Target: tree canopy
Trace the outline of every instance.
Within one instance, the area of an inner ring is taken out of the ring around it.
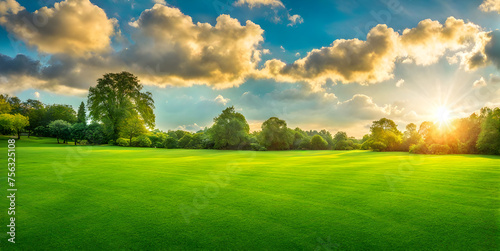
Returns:
[[[141,92],[143,87],[139,82],[136,76],[128,72],[123,72],[119,73],[111,73],[105,74],[102,78],[98,79],[98,83],[95,87],[91,87],[89,90],[87,105],[89,109],[89,115],[95,121],[102,121],[110,131],[114,139],[118,139],[121,123],[131,116],[138,115],[149,128],[153,129],[155,125],[155,116],[153,112],[154,106],[154,101],[150,92]]]

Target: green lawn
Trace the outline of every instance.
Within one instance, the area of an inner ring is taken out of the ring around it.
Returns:
[[[495,156],[457,155],[442,156],[410,155],[406,153],[378,153],[363,151],[296,151],[268,152],[127,148],[121,147],[56,145],[54,139],[23,139],[17,142],[17,207],[16,218],[17,229],[16,244],[7,243],[7,239],[6,160],[1,158],[3,194],[0,206],[2,233],[0,239],[0,250],[22,249],[73,250],[159,249],[278,250],[393,250],[498,250],[500,246],[500,158]],[[3,137],[0,141],[0,155],[6,157],[7,141]]]

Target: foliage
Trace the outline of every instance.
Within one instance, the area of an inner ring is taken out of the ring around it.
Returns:
[[[147,130],[144,125],[144,121],[139,117],[134,115],[135,116],[130,116],[122,122],[121,126],[121,130],[120,134],[122,137],[129,138],[129,139],[132,145],[132,138],[138,136],[147,132]]]
[[[72,125],[71,130],[71,137],[74,141],[74,143],[76,146],[78,142],[85,139],[87,126],[86,125],[85,123],[76,123]]]
[[[104,128],[102,124],[96,123],[94,122],[88,126],[86,131],[85,138],[91,144],[97,145],[108,141],[105,132]]]
[[[290,149],[294,142],[294,137],[292,133],[288,130],[286,122],[275,117],[271,117],[262,124],[262,131],[260,134],[261,139],[260,141],[261,145],[265,146],[269,150],[286,150]]]
[[[130,140],[125,138],[119,138],[116,140],[116,144],[119,146],[130,146]]]
[[[426,143],[424,142],[420,142],[420,143],[412,145],[409,147],[409,151],[410,153],[419,154],[426,154],[428,153],[428,149]]]
[[[56,121],[52,121],[48,126],[49,130],[50,130],[51,134],[55,136],[59,145],[60,142],[59,139],[65,139],[70,137],[67,135],[70,131],[71,125],[69,122],[62,120],[54,120]]]
[[[434,144],[428,147],[430,148],[428,149],[429,153],[434,154],[449,154],[450,152],[450,147],[447,145]]]
[[[236,112],[234,107],[232,106],[222,111],[222,112],[218,117],[214,118],[214,123],[209,133],[210,133],[213,139],[214,143],[214,148],[219,149],[238,149],[247,144],[249,131],[249,126],[244,116],[240,113]]]
[[[5,129],[13,131],[17,134],[18,138],[19,139],[20,139],[20,135],[27,126],[29,126],[29,118],[24,116],[20,114],[10,115],[12,114],[0,114],[0,126]]]
[[[319,135],[314,135],[311,139],[311,149],[314,150],[326,150],[328,147],[328,143],[324,138]]]
[[[153,112],[154,106],[154,101],[150,92],[141,92],[143,87],[135,75],[127,72],[111,73],[106,74],[101,78],[97,80],[98,84],[94,87],[90,87],[89,91],[87,104],[89,109],[89,115],[95,121],[101,121],[110,131],[113,140],[119,137],[121,123],[131,116],[139,116],[144,122],[147,127],[154,128],[155,122],[155,116]]]
[[[500,154],[500,108],[495,108],[494,110],[490,110],[486,112],[485,116],[485,120],[481,126],[481,131],[478,137],[477,143],[477,147],[481,153],[490,154]]]
[[[140,135],[140,136],[132,138],[132,142],[131,144],[132,146],[143,147],[150,147],[152,143],[150,139],[145,135]]]
[[[82,101],[79,107],[77,115],[77,123],[82,123],[86,124],[87,121],[86,116],[85,105],[83,101]]]

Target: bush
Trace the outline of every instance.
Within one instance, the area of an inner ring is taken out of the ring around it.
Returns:
[[[387,147],[384,143],[378,141],[371,144],[371,147],[374,151],[378,152],[380,151],[384,151]]]
[[[266,151],[267,149],[263,146],[258,143],[252,143],[250,144],[251,150],[258,151]]]
[[[178,147],[178,140],[175,138],[169,136],[169,137],[166,138],[163,143],[163,146],[168,149],[174,149]]]
[[[439,155],[449,154],[451,149],[449,149],[451,148],[447,145],[434,144],[429,147],[429,152],[433,154],[441,154]]]
[[[418,154],[424,154],[428,153],[428,150],[426,144],[424,142],[420,142],[422,143],[416,144],[411,145],[409,149],[409,153]]]
[[[132,144],[133,146],[144,147],[150,147],[152,143],[150,139],[145,135],[140,135],[140,136],[132,138]]]
[[[119,146],[128,146],[130,145],[129,141],[130,143],[129,139],[122,138],[118,138],[120,139],[117,139],[116,144]]]
[[[109,140],[108,143],[110,145],[116,145],[115,141],[113,140]]]
[[[79,145],[88,145],[88,141],[86,140],[81,140],[80,142],[79,140]]]
[[[314,150],[325,150],[328,148],[328,144],[326,140],[322,137],[319,135],[314,135],[311,139],[311,148]]]

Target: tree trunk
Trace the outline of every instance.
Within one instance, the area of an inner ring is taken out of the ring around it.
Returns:
[[[18,136],[18,140],[20,140],[20,131],[17,131]]]
[[[74,144],[75,142],[75,147],[77,145],[77,141],[76,138]]]
[[[30,137],[31,131],[32,130],[28,130],[28,139]]]
[[[58,136],[57,139],[58,145],[60,143],[59,140]]]

